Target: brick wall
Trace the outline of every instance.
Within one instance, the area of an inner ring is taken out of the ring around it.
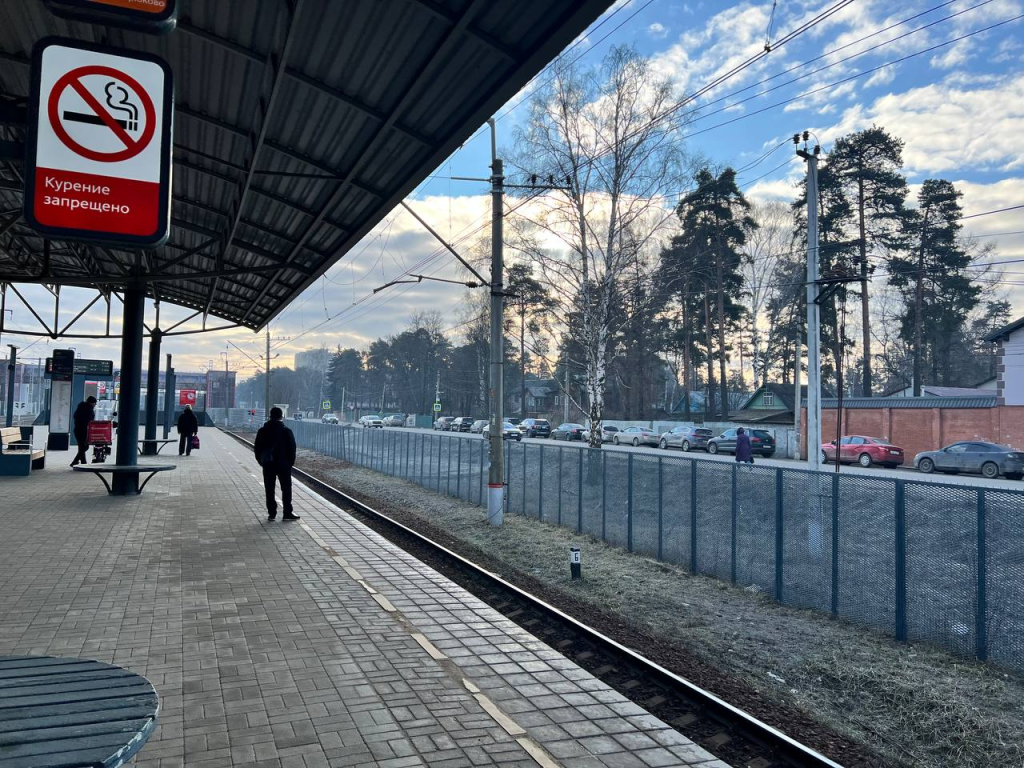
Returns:
[[[1005,444],[1024,450],[1024,406],[998,406],[993,408],[871,408],[843,409],[844,426],[843,434],[860,434],[886,438],[904,449],[908,465],[917,453],[928,450],[936,450],[955,441],[977,439]],[[831,409],[822,411],[822,433],[825,443],[836,437],[836,411]],[[801,423],[801,456],[806,459],[806,408]]]

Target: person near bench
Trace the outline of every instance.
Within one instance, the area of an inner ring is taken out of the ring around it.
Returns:
[[[284,511],[283,520],[298,520],[300,516],[294,515],[292,503],[291,471],[296,459],[296,445],[294,434],[283,422],[283,412],[279,407],[273,407],[270,412],[270,420],[258,431],[254,445],[254,451],[257,462],[262,466],[268,516],[268,520],[272,521],[276,518],[277,506],[275,495],[275,481],[280,482]]]
[[[193,445],[193,438],[198,432],[198,421],[196,416],[192,410],[191,405],[185,405],[184,409],[178,419],[176,427],[179,435],[179,456],[185,455],[190,456]]]
[[[86,453],[88,449],[88,426],[95,418],[95,405],[97,401],[95,397],[90,396],[84,401],[78,404],[73,416],[73,430],[77,446],[77,453],[70,466],[73,467],[80,463],[89,463]]]

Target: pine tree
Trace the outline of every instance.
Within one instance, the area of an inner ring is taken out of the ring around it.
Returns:
[[[828,159],[828,166],[844,190],[853,207],[855,229],[852,238],[856,243],[860,281],[863,369],[863,395],[870,397],[872,393],[872,355],[871,351],[869,281],[873,268],[869,260],[877,249],[894,250],[900,247],[901,224],[905,216],[905,202],[908,192],[906,178],[901,174],[903,141],[877,126],[837,139]]]
[[[966,270],[972,260],[960,242],[962,208],[959,201],[962,195],[950,181],[930,179],[924,182],[918,196],[918,208],[907,219],[908,251],[892,256],[889,261],[890,283],[903,292],[906,309],[902,318],[902,336],[911,346],[913,354],[913,378],[914,396],[920,396],[926,359],[931,361],[931,377],[935,383],[949,384],[951,372],[951,342],[963,334],[970,312],[978,305],[981,289],[973,283]]]
[[[520,356],[519,377],[520,409],[520,418],[526,418],[526,392],[525,388],[527,352],[526,347],[526,334],[529,330],[536,336],[540,331],[536,315],[546,309],[549,303],[549,296],[543,285],[533,277],[531,267],[526,264],[513,264],[508,268],[505,284],[510,312],[516,317],[518,329],[509,329],[518,336]]]
[[[710,351],[713,344],[712,328],[717,330],[721,414],[727,418],[729,403],[728,393],[726,329],[742,316],[743,308],[733,297],[738,297],[744,283],[740,269],[742,256],[741,251],[746,242],[747,232],[758,225],[749,214],[750,204],[740,191],[735,180],[736,172],[730,167],[717,176],[705,167],[695,176],[696,188],[682,199],[677,208],[687,249],[691,257],[695,257],[704,288],[703,306],[709,356],[709,413],[713,408],[713,373]],[[712,291],[715,305],[712,311]]]

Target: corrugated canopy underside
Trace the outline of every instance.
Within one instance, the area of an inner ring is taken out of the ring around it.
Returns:
[[[181,0],[177,30],[162,37],[55,18],[39,0],[0,3],[0,131],[5,142],[23,142],[31,48],[40,37],[55,35],[157,54],[169,62],[175,77],[172,226],[168,244],[142,254],[144,272],[173,277],[148,284],[152,296],[256,329],[264,325],[346,253],[404,197],[611,3],[603,0]],[[46,283],[116,287],[137,260],[134,250],[51,240],[49,264],[43,262],[43,240],[21,221],[23,166],[10,156],[0,161],[0,231],[0,275],[7,283],[46,277]]]

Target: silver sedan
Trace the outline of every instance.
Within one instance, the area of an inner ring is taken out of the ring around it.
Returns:
[[[623,444],[637,446],[643,445],[654,446],[658,446],[660,442],[660,434],[648,428],[639,426],[631,426],[617,432],[613,438],[613,443],[618,446]]]

